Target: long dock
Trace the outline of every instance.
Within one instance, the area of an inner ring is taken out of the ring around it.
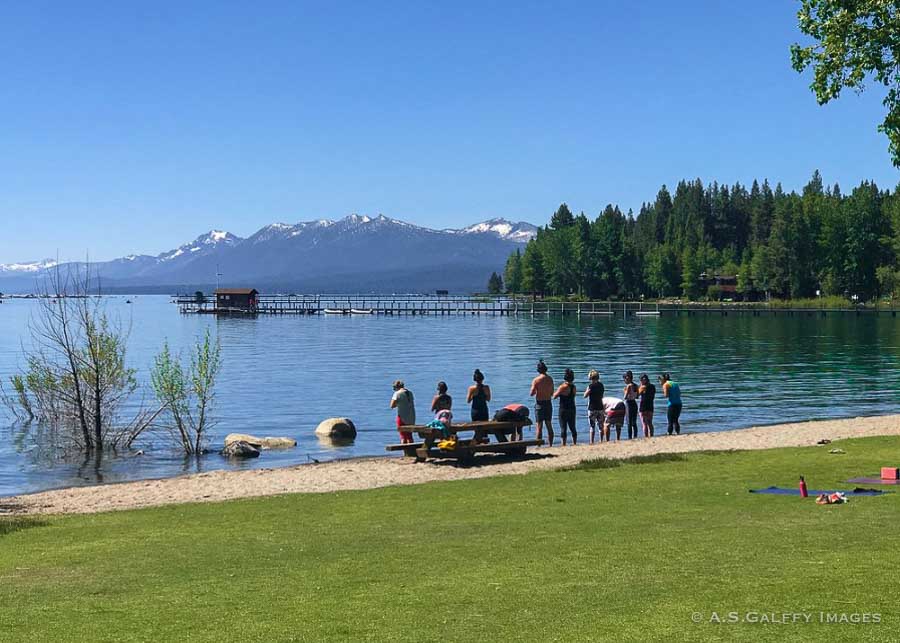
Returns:
[[[898,307],[888,305],[839,308],[820,308],[772,306],[765,303],[701,303],[691,304],[644,302],[557,302],[521,297],[500,296],[496,297],[408,295],[333,295],[259,294],[253,310],[216,307],[215,297],[208,295],[177,296],[173,300],[182,314],[253,315],[349,315],[425,316],[462,315],[529,316],[624,317],[649,318],[664,316],[781,316],[796,317],[865,316],[875,315],[897,317]]]

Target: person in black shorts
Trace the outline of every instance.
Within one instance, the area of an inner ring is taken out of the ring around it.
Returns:
[[[538,376],[533,379],[529,395],[535,398],[535,409],[536,439],[542,440],[543,429],[546,424],[549,446],[553,446],[554,436],[552,421],[552,398],[554,391],[553,379],[547,373],[547,366],[541,359],[536,366]]]

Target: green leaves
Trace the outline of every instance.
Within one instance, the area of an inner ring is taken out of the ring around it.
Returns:
[[[214,343],[208,328],[202,339],[198,340],[192,348],[187,369],[183,366],[179,357],[173,355],[167,341],[155,359],[151,375],[151,384],[168,421],[164,425],[186,454],[197,454],[202,451],[205,433],[212,424],[209,413],[213,404],[216,380],[221,368],[221,348],[217,339]]]
[[[897,3],[884,0],[803,0],[798,16],[799,29],[815,41],[808,45],[793,44],[790,49],[793,68],[800,73],[812,67],[813,77],[810,87],[820,105],[838,97],[844,88],[862,92],[867,77],[889,89],[883,102],[888,113],[878,129],[887,135],[894,165],[900,167],[900,68],[900,10]]]

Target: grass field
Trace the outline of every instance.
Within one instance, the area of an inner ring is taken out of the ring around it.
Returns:
[[[608,640],[896,640],[900,616],[898,525],[900,494],[852,499],[848,505],[825,507],[794,497],[750,495],[747,488],[778,484],[792,487],[803,473],[813,488],[847,485],[841,481],[900,461],[900,439],[872,438],[836,443],[847,455],[828,455],[828,447],[665,457],[617,466],[590,465],[574,470],[324,495],[297,495],[82,516],[0,520],[0,641],[323,640],[493,641]],[[809,613],[812,623],[710,623],[714,613],[759,621],[787,613]],[[819,623],[820,614],[879,614],[880,623]]]

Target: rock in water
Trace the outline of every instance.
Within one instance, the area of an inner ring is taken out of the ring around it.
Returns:
[[[354,423],[348,418],[330,418],[321,422],[317,427],[315,431],[316,435],[326,437],[337,440],[346,440],[355,439],[357,432]]]
[[[259,449],[291,448],[297,446],[297,440],[286,437],[258,437],[253,435],[232,433],[227,435],[225,439],[225,445],[227,446],[232,443],[241,441],[249,443]]]
[[[230,458],[254,458],[260,456],[260,450],[253,445],[245,441],[236,441],[226,445],[224,449],[221,451],[221,455]]]

